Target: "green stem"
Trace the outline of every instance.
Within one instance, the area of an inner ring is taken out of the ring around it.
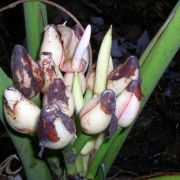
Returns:
[[[115,134],[110,138],[108,136],[107,140],[106,138],[99,148],[96,153],[95,156],[88,169],[87,176],[88,179],[94,179],[100,166],[103,161],[103,160],[106,155],[107,155],[110,159],[113,155],[108,152],[108,151],[111,147],[118,135],[121,133],[122,129],[120,128],[118,128]]]
[[[38,2],[25,2],[24,4],[23,2],[24,12],[25,24],[26,30],[27,48],[30,55],[34,58],[38,58],[38,56],[41,40],[43,29],[47,24],[47,20],[46,5],[42,3]]]
[[[151,177],[147,179],[149,180],[179,180],[180,179],[180,175],[164,175],[162,176]]]
[[[84,104],[83,96],[81,90],[79,78],[77,72],[74,73],[73,88],[73,94],[75,105],[76,111],[78,115],[80,111]]]
[[[84,174],[86,174],[88,169],[88,166],[89,154],[85,155],[82,155],[82,158],[84,170]]]
[[[48,149],[49,153],[48,153],[49,154],[45,153],[46,160],[47,162],[52,175],[53,179],[61,179],[61,178],[63,174],[63,172],[60,166],[61,166],[60,162],[59,151],[49,150]],[[45,151],[47,152],[47,150]]]
[[[113,140],[110,147],[108,149],[107,154],[102,161],[103,164],[104,162],[105,168],[105,173],[106,175],[112,165],[114,161],[117,156],[117,155],[128,135],[132,127],[133,126],[131,126],[127,128],[121,133],[116,134],[116,135]],[[103,173],[102,168],[99,168],[96,178],[95,179],[93,174],[93,177],[94,179],[99,180],[103,180]]]
[[[180,1],[178,1],[178,2],[165,24],[167,24],[165,29],[163,29],[162,33],[159,33],[158,39],[156,36],[156,42],[155,44],[153,40],[148,47],[149,49],[145,51],[146,55],[146,57],[144,60],[144,55],[142,55],[142,60],[140,59],[142,66],[141,70],[142,74],[142,91],[145,97],[144,101],[142,102],[141,109],[141,111],[150,96],[159,80],[166,69],[179,48],[180,46],[180,34],[178,33],[177,33],[180,26]],[[106,173],[107,174],[114,160],[122,146],[123,143],[126,139],[130,131],[133,126],[133,123],[131,126],[126,129],[120,134],[117,137],[108,151],[110,155],[111,156],[106,156],[103,161],[105,165]],[[99,169],[96,179],[99,180],[103,179],[103,175],[101,169]]]
[[[63,156],[64,160],[64,161],[66,168],[67,175],[76,175],[77,173],[77,169],[75,163],[75,153],[73,148],[71,144],[69,144],[69,145],[65,147],[62,151]]]
[[[76,112],[77,114],[78,115],[80,111],[84,104],[84,102],[83,95],[81,90],[79,78],[77,72],[74,73],[73,88],[73,94],[75,105]],[[84,171],[83,168],[81,155],[79,154],[77,155],[76,153],[76,161],[74,165],[75,166],[76,166],[77,172],[79,173]],[[75,122],[80,125],[79,118],[77,118],[78,120],[78,122]],[[79,134],[79,130],[77,128],[77,130]],[[74,167],[72,167],[74,168],[76,167]],[[74,146],[73,147],[74,149]]]
[[[85,175],[84,174],[84,170],[83,163],[82,155],[80,153],[76,160],[76,165],[77,171],[80,175],[81,176]]]

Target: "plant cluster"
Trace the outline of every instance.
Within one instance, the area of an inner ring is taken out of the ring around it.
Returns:
[[[68,149],[68,153],[63,153],[66,164],[75,165],[75,170],[69,174],[84,176],[90,178],[94,178],[93,172],[95,167],[101,165],[104,156],[106,155],[110,145],[103,152],[99,149],[106,138],[113,138],[117,131],[130,125],[134,120],[139,110],[142,97],[141,88],[141,79],[139,62],[135,56],[131,56],[122,64],[114,69],[112,59],[110,55],[112,40],[112,27],[110,27],[102,42],[96,64],[89,68],[89,72],[86,72],[88,68],[90,58],[89,44],[91,32],[91,27],[89,24],[83,32],[78,25],[70,29],[65,23],[58,25],[47,25],[44,31],[44,35],[40,50],[39,61],[35,61],[28,53],[24,47],[20,45],[16,45],[12,51],[11,62],[11,68],[14,85],[5,89],[4,94],[4,111],[7,122],[15,131],[24,134],[32,135],[37,134],[41,149],[38,156],[42,157],[44,148],[55,149]],[[42,106],[38,107],[31,99],[41,93],[42,95]],[[82,162],[85,159],[82,167],[79,171],[76,162],[79,156]],[[98,151],[103,154],[98,156]],[[100,160],[95,160],[100,157],[101,156]]]

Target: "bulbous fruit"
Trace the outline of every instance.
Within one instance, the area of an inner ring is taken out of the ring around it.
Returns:
[[[43,39],[40,50],[40,55],[43,52],[50,52],[52,54],[52,58],[55,64],[59,67],[59,66],[61,62],[62,60],[63,62],[64,57],[62,45],[60,39],[60,37],[56,29],[56,26],[52,24],[51,25],[47,25],[45,28],[44,36]]]
[[[19,45],[16,45],[13,50],[12,52],[11,61],[11,68],[13,80],[15,87],[25,96],[29,98],[33,97],[38,94],[41,90],[44,84],[44,75],[42,70],[38,64],[29,56],[26,50],[23,46]]]
[[[117,95],[121,93],[122,91],[130,82],[132,80],[140,79],[140,68],[138,59],[134,56],[130,56],[124,63],[120,65],[116,68],[108,75],[108,79],[107,88],[112,89],[115,93]]]
[[[43,84],[42,91],[43,93],[47,92],[48,89],[50,85],[54,78],[59,78],[63,79],[63,77],[59,69],[55,63],[54,62],[52,58],[52,53],[50,52],[42,52],[40,56],[40,60],[39,63],[44,73],[45,81],[44,86]]]
[[[126,89],[130,94],[131,92],[131,97],[129,101],[129,102],[124,110],[120,115],[118,118],[118,125],[121,127],[126,127],[130,125],[135,119],[140,109],[141,99],[142,101],[142,95],[140,83],[138,80],[134,80],[131,82],[131,86],[127,87]]]
[[[115,95],[113,91],[111,90],[106,90],[102,92],[98,97],[94,98],[86,103],[80,112],[79,117],[80,115],[80,121],[82,129],[85,133],[90,134],[97,134],[103,131],[107,128],[110,123],[113,113],[114,115],[115,109]]]
[[[31,134],[31,135],[35,132],[37,125],[38,120],[40,113],[40,109],[31,101],[23,96],[18,90],[13,87],[8,87],[10,88],[5,89],[4,94],[4,104],[3,104],[5,116],[8,123],[15,131],[25,134]]]
[[[66,89],[65,85],[62,79],[56,77],[50,85],[48,90],[45,94],[43,100],[43,104],[44,106],[48,105],[52,105],[55,104],[60,108],[62,112],[69,116],[73,116],[72,115],[74,111],[74,100],[72,94],[69,90],[70,89]]]
[[[54,104],[55,105],[45,106],[43,107],[40,114],[40,118],[38,124],[37,132],[39,140],[39,144],[42,148],[59,149],[63,148],[69,144],[73,139],[75,135],[76,129],[75,131],[75,126],[74,122],[70,117],[65,114]]]

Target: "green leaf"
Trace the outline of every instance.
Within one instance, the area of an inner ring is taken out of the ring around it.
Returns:
[[[178,175],[171,175],[169,176],[160,176],[156,177],[148,178],[148,180],[179,180],[180,178],[180,176]]]
[[[46,27],[47,23],[47,20],[46,5],[42,3],[38,2],[26,2],[24,3],[23,4],[24,9],[24,13],[26,32],[27,45],[28,53],[34,58],[38,58],[40,45],[42,36],[42,33],[45,25]]]

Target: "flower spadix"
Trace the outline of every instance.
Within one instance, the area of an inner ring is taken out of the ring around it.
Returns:
[[[131,81],[129,86],[127,86],[126,90],[123,92],[122,96],[126,96],[126,100],[122,106],[123,109],[121,113],[119,112],[121,108],[118,111],[119,105],[117,105],[117,112],[116,110],[118,121],[118,125],[121,127],[126,127],[130,125],[135,119],[139,111],[142,98],[141,86],[141,82],[140,84],[139,80],[134,80],[132,81]],[[120,99],[118,100],[117,98],[117,104]]]
[[[13,87],[8,87],[10,88],[5,89],[4,94],[4,104],[3,104],[5,116],[8,123],[15,131],[25,134],[31,134],[31,135],[35,132],[37,125],[38,120],[40,112],[40,109],[31,101],[22,95],[18,90]]]
[[[98,96],[87,102],[84,106],[80,112],[79,117],[80,115],[80,121],[82,129],[85,133],[90,134],[97,134],[103,131],[107,128],[110,123],[112,116],[115,110],[115,95],[113,91],[111,90],[105,90]]]
[[[50,85],[48,90],[45,94],[43,100],[43,104],[44,106],[48,105],[52,105],[55,104],[60,108],[62,112],[69,116],[73,116],[72,115],[74,111],[74,101],[72,95],[72,93],[66,87],[62,79],[60,78],[55,78],[51,84]]]
[[[25,96],[29,98],[30,98],[38,94],[41,90],[44,84],[44,75],[42,70],[38,64],[29,56],[26,50],[23,46],[19,45],[16,45],[13,50],[12,52],[11,61],[11,65],[12,75],[15,87]]]
[[[44,73],[45,81],[44,86],[43,84],[42,92],[44,93],[48,90],[49,86],[53,80],[55,78],[59,78],[63,79],[63,77],[58,67],[54,62],[52,58],[52,53],[50,52],[42,52],[40,55],[40,59],[39,63]]]
[[[124,88],[128,85],[131,80],[140,79],[140,68],[138,59],[134,56],[131,56],[127,58],[127,59],[124,63],[120,65],[111,72],[108,76],[108,81],[107,88],[114,90],[115,94],[117,95],[121,93]]]
[[[39,140],[39,144],[42,148],[59,149],[63,148],[66,146],[71,142],[75,135],[76,129],[75,131],[75,126],[74,122],[70,117],[65,114],[54,104],[55,105],[44,106],[41,111],[40,116],[40,118],[38,124],[37,132]]]
[[[59,67],[60,64],[64,57],[62,45],[60,39],[60,37],[56,29],[56,26],[52,24],[51,25],[47,25],[45,28],[44,35],[40,50],[40,55],[43,52],[51,52],[53,61],[54,61],[57,66]]]

